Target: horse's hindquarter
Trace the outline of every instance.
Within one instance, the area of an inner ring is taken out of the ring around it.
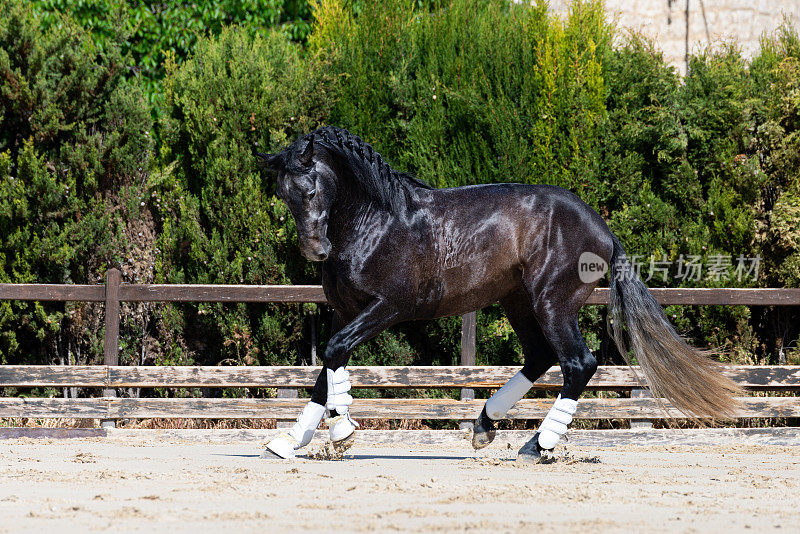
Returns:
[[[558,261],[573,263],[572,252],[587,245],[586,240],[606,225],[600,217],[568,191],[550,186],[531,186],[515,184],[497,184],[438,190],[434,192],[431,209],[434,221],[434,229],[439,241],[438,268],[443,290],[437,316],[458,314],[484,307],[519,289],[522,284],[523,271],[542,271],[555,268]],[[562,249],[555,259],[554,249]],[[577,255],[574,259],[577,275]]]

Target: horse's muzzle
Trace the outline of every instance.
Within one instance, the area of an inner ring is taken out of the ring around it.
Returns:
[[[308,243],[307,246],[302,249],[303,254],[309,261],[323,261],[327,259],[330,253],[331,247],[331,243],[327,238],[323,237],[323,238],[312,243]]]

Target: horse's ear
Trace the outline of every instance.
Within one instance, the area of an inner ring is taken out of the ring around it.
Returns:
[[[313,137],[310,137],[306,145],[298,156],[299,163],[305,167],[309,167],[313,164],[314,147],[313,149],[314,141]]]
[[[271,154],[254,152],[255,155],[260,158],[260,165],[266,169],[275,171],[280,170],[283,166],[283,159],[281,153]]]

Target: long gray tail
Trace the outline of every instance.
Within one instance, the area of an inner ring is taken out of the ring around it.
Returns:
[[[735,397],[741,393],[741,389],[731,380],[722,374],[719,363],[709,358],[707,353],[694,349],[674,330],[662,309],[628,261],[623,248],[616,236],[612,236],[614,245],[610,273],[610,315],[612,320],[609,329],[620,352],[629,364],[633,355],[641,368],[654,397],[665,397],[678,409],[692,419],[727,419],[733,416],[739,403]]]

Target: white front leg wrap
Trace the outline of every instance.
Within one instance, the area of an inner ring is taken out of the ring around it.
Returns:
[[[577,407],[577,401],[563,398],[559,395],[550,411],[540,425],[538,430],[539,434],[538,442],[541,448],[550,450],[554,448],[562,436],[566,434],[568,427],[572,420]]]
[[[325,413],[325,407],[313,402],[307,404],[288,434],[297,441],[298,445],[294,448],[299,448],[303,447],[309,443],[313,437],[315,431],[318,427]]]
[[[277,436],[267,444],[267,449],[283,459],[290,459],[295,457],[295,451],[305,446],[310,442],[324,415],[325,411],[325,407],[319,404],[310,401],[305,407],[296,422],[290,430]]]
[[[523,375],[521,371],[516,374],[486,402],[485,407],[488,417],[493,420],[502,419],[515,403],[522,399],[534,384]]]
[[[347,413],[353,401],[353,397],[348,393],[351,388],[351,383],[349,379],[349,373],[343,366],[334,371],[330,369],[326,369],[327,375],[327,397],[326,408],[341,415]]]

